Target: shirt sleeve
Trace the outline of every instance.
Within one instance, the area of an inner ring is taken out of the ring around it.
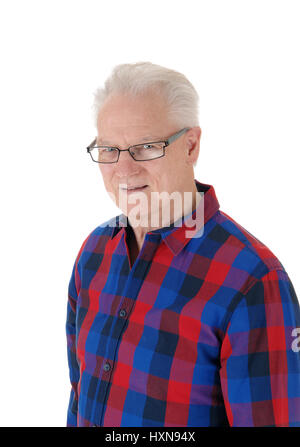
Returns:
[[[221,347],[220,370],[220,378],[225,407],[230,426],[250,426],[255,427],[268,426],[277,427],[286,426],[296,427],[300,426],[300,318],[299,302],[293,286],[285,270],[276,269],[267,273],[253,284],[246,294],[237,296],[229,316],[225,322],[224,336]]]
[[[67,419],[67,426],[77,426],[77,410],[78,402],[77,387],[79,379],[79,368],[76,356],[76,328],[75,324],[76,314],[76,302],[77,296],[75,284],[75,276],[76,262],[75,262],[69,284],[68,292],[67,313],[66,329],[67,341],[67,354],[68,358],[69,374],[71,385],[71,389],[68,408]]]
[[[78,397],[78,384],[80,376],[80,371],[77,359],[76,350],[76,313],[77,301],[80,290],[81,282],[78,265],[80,257],[86,242],[89,236],[88,236],[83,243],[80,249],[73,266],[71,277],[69,283],[68,292],[66,327],[67,347],[67,353],[69,372],[69,376],[71,384],[71,388],[67,413],[67,427],[77,427]]]

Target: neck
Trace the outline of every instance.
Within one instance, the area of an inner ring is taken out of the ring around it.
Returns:
[[[132,225],[128,216],[128,219],[133,231],[133,235],[136,241],[137,245],[140,251],[143,244],[145,236],[148,232],[168,226],[175,222],[179,219],[191,213],[195,210],[199,203],[200,198],[197,194],[197,189],[194,181],[192,191],[185,191],[187,192],[191,192],[193,196],[188,196],[188,200],[184,200],[184,193],[181,194],[181,206],[175,206],[175,202],[176,201],[172,200],[170,206],[170,215],[166,216],[162,211],[162,206],[160,202],[159,213],[158,219],[153,219],[153,215],[150,213],[147,214],[144,219],[140,219],[143,225]],[[155,222],[155,225],[144,225],[144,223],[151,223]]]

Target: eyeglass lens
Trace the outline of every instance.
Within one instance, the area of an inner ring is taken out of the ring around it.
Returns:
[[[130,152],[135,160],[141,160],[139,161],[154,159],[162,156],[164,151],[164,143],[143,144],[139,145],[130,148]],[[117,148],[107,147],[95,147],[91,148],[90,152],[94,161],[99,162],[113,162],[117,161],[118,157],[118,152]]]

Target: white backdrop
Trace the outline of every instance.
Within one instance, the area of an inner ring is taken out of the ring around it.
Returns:
[[[183,72],[198,89],[200,97],[200,125],[202,129],[200,156],[195,172],[196,179],[214,186],[222,209],[268,246],[281,261],[291,278],[299,299],[300,293],[299,260],[299,154],[300,84],[299,49],[300,33],[299,0],[216,1],[186,0],[140,1],[10,0],[0,2],[1,81],[0,88],[2,226],[1,233],[1,339],[0,426],[65,426],[70,387],[66,351],[65,325],[68,283],[74,261],[81,244],[90,231],[119,212],[106,193],[97,165],[92,163],[85,149],[96,133],[92,119],[93,93],[117,63],[151,61]]]

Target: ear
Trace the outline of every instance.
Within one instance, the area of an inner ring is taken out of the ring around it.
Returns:
[[[186,163],[189,165],[194,165],[196,162],[198,158],[200,149],[200,142],[201,134],[202,132],[200,127],[198,126],[197,126],[192,128],[187,132],[186,137]]]

